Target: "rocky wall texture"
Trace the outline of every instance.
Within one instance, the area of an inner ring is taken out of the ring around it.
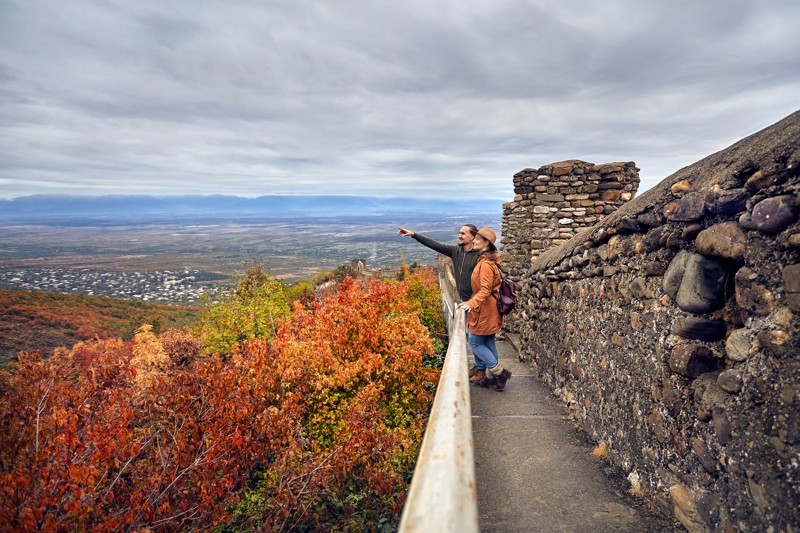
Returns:
[[[800,221],[800,111],[782,121],[676,173],[564,245],[545,251],[519,279],[516,318],[521,347],[520,357],[530,363],[569,407],[574,417],[596,441],[607,447],[610,460],[628,472],[632,491],[650,499],[693,531],[800,531]],[[514,245],[524,250],[519,234]]]

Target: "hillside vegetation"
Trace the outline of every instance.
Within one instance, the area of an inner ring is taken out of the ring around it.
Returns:
[[[233,291],[204,307],[202,319],[192,328],[156,330],[144,323],[131,338],[92,338],[44,358],[38,353],[24,353],[0,377],[0,530],[161,531],[191,530],[244,531],[376,531],[396,528],[438,379],[437,344],[441,349],[444,327],[436,278],[431,270],[400,270],[397,280],[363,282],[346,277],[335,290],[310,293],[290,304],[284,286],[256,267],[239,276]]]
[[[172,327],[181,327],[196,321],[201,315],[199,309],[95,296],[69,295],[56,293],[7,290],[0,289],[0,362],[15,359],[18,352],[39,350],[46,356],[51,354],[56,347],[70,347],[76,343],[97,337],[131,339],[138,328],[145,323],[151,324],[156,332]]]

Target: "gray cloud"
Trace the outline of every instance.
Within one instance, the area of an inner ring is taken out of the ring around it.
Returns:
[[[598,163],[633,159],[641,169],[644,190],[678,169],[796,111],[800,86],[799,4],[795,0],[631,1],[511,1],[368,2],[352,0],[331,3],[300,1],[165,2],[0,0],[0,198],[40,193],[261,194],[302,193],[430,196],[464,194],[511,198],[511,175],[522,168],[576,157]]]

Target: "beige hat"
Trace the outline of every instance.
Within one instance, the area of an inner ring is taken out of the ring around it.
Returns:
[[[487,240],[490,244],[492,248],[496,250],[496,246],[495,243],[497,238],[495,232],[491,228],[487,227],[483,227],[478,231],[478,235]]]

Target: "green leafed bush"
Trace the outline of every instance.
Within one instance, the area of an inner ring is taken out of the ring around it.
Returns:
[[[204,343],[203,354],[217,353],[227,354],[233,345],[254,338],[269,339],[273,338],[278,329],[280,321],[290,315],[290,307],[283,282],[271,276],[259,265],[249,267],[244,273],[236,273],[232,280],[234,285],[232,289],[218,288],[203,295],[203,313],[197,330]]]

